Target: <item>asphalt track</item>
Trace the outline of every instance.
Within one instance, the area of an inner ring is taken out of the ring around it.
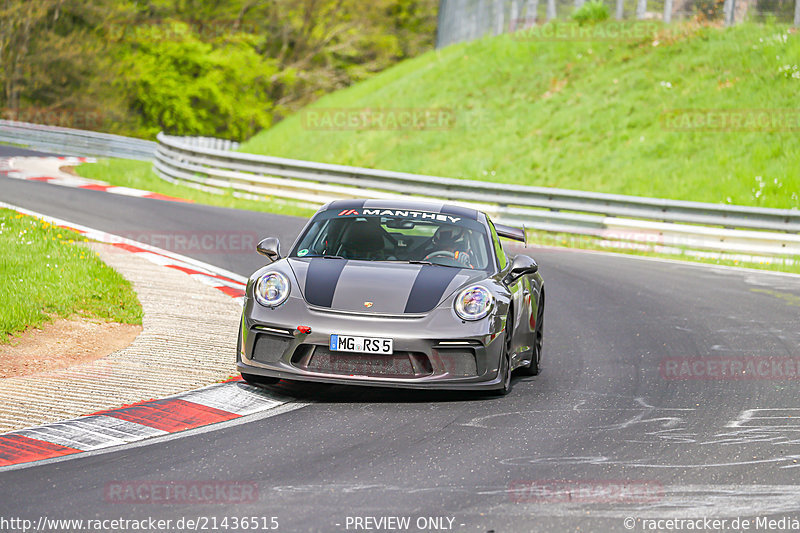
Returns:
[[[8,145],[0,144],[0,157],[24,157],[28,156],[35,157],[40,157],[58,155],[50,153],[12,146]]]
[[[79,519],[171,519],[174,532],[179,518],[278,517],[278,531],[648,531],[643,521],[624,528],[624,518],[727,519],[727,526],[707,531],[732,530],[732,519],[763,517],[800,517],[800,406],[796,380],[780,375],[787,358],[800,359],[800,278],[564,250],[528,249],[539,262],[548,292],[543,370],[539,377],[516,377],[511,395],[500,399],[467,395],[327,386],[281,385],[282,390],[310,405],[270,417],[257,417],[99,453],[0,471],[0,517]],[[0,200],[109,232],[255,232],[279,236],[287,247],[303,220],[272,215],[127,197],[0,178]],[[117,503],[108,499],[108,484],[135,482],[211,482],[253,482],[258,492],[257,500],[229,503]],[[667,366],[679,358],[730,358],[757,363],[772,356],[761,379],[672,379]],[[185,254],[247,276],[263,262],[255,253],[181,250]],[[384,527],[395,523],[355,522],[358,516],[411,518],[408,529]],[[417,521],[427,517],[446,517],[443,524]],[[614,487],[628,484],[627,497]]]

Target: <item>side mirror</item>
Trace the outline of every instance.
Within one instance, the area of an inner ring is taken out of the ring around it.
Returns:
[[[524,275],[533,274],[538,272],[538,265],[535,260],[526,255],[520,254],[513,259],[507,278],[509,282],[512,282]]]
[[[264,239],[257,244],[256,250],[259,254],[269,258],[273,262],[281,258],[280,253],[280,244],[278,239],[274,237],[269,237]]]

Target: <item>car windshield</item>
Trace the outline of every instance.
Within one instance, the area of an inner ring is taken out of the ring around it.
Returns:
[[[290,255],[294,257],[323,257],[370,261],[426,263],[452,267],[487,270],[490,264],[487,230],[478,221],[453,216],[411,211],[393,211],[403,216],[348,214],[344,215],[334,209],[318,214]]]

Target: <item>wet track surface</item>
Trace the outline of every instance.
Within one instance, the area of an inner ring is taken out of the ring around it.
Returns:
[[[354,517],[410,517],[409,531],[625,531],[624,518],[800,517],[800,404],[797,393],[798,380],[789,375],[800,359],[800,278],[563,250],[527,249],[539,263],[548,290],[543,373],[536,377],[516,377],[512,393],[503,399],[463,394],[284,384],[277,387],[309,405],[293,411],[98,454],[0,472],[0,515],[32,518],[159,518],[247,516],[278,517],[279,531],[354,531]],[[0,178],[1,201],[110,232],[255,232],[258,236],[279,235],[286,250],[304,220],[273,215],[126,197]],[[253,482],[259,496],[254,501],[196,504],[118,503],[108,497],[108,484],[135,482],[207,482]],[[252,251],[175,250],[247,276],[264,262]],[[737,361],[758,368],[756,379],[732,366]],[[735,369],[723,379],[707,379],[722,366]],[[643,522],[635,522],[633,531],[645,531]],[[629,486],[624,495],[614,487]]]

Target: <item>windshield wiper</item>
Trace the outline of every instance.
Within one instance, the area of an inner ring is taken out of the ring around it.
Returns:
[[[431,265],[436,264],[429,261],[421,260],[386,260],[382,262],[409,264]]]
[[[337,255],[323,255],[322,258],[327,259],[345,259],[344,257]]]

